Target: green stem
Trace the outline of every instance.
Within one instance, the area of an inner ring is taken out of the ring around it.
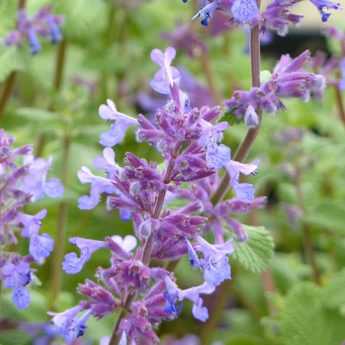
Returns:
[[[252,86],[255,87],[260,87],[260,64],[261,60],[260,41],[260,29],[259,25],[258,25],[251,29],[250,41],[251,51],[251,64]],[[234,156],[234,160],[241,162],[245,159],[255,140],[259,132],[260,126],[256,126],[258,127],[249,129],[245,137],[239,146]],[[230,178],[226,172],[218,188],[214,194],[212,198],[212,203],[215,204],[222,200],[229,186]],[[258,1],[258,5],[260,6],[260,1]],[[261,123],[261,114],[259,114],[260,118]]]
[[[15,84],[16,77],[17,73],[18,72],[14,71],[10,73],[10,74],[7,78],[4,84],[2,92],[0,98],[0,118],[2,117],[7,104],[12,94]],[[18,0],[18,7],[17,5],[18,10],[24,9],[26,6],[26,0]]]
[[[10,74],[7,78],[4,84],[2,92],[0,98],[0,118],[2,117],[7,104],[12,94],[12,92],[14,88],[17,72],[14,71],[10,73]]]
[[[115,20],[116,14],[116,10],[115,5],[111,4],[108,13],[107,25],[106,29],[104,33],[104,44],[106,47],[106,49],[109,49],[112,43],[114,35]],[[101,71],[99,80],[100,82],[101,90],[101,94],[102,102],[103,100],[108,98],[109,94],[109,89],[108,85],[109,77],[107,71]]]
[[[343,99],[342,94],[338,86],[336,86],[334,87],[336,102],[338,113],[338,115],[344,126],[345,126],[345,108]]]
[[[55,247],[53,259],[52,276],[51,286],[50,303],[50,308],[54,308],[55,305],[58,299],[61,288],[62,275],[61,268],[64,253],[65,241],[66,225],[68,210],[68,205],[66,201],[61,201],[58,208],[57,225],[57,229],[55,243]],[[70,154],[70,150],[71,142],[69,137],[67,133],[63,139],[62,147],[63,145],[62,164],[62,174],[61,179],[62,183],[66,186],[67,179],[68,173],[68,169]]]
[[[62,85],[65,67],[66,57],[66,53],[67,43],[65,39],[63,39],[58,46],[56,56],[55,72],[54,77],[53,85],[55,90],[59,91]]]

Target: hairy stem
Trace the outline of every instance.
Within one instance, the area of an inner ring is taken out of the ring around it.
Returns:
[[[112,335],[110,340],[109,345],[115,345],[119,344],[120,336],[118,333],[119,325],[122,319],[125,315],[134,297],[133,295],[129,295],[126,300],[124,304],[124,309],[120,314],[115,324]],[[163,207],[166,194],[166,190],[164,187],[158,194],[155,205],[152,215],[153,218],[159,218]],[[146,241],[144,245],[143,254],[143,262],[145,265],[149,265],[151,260],[153,239],[153,234],[152,230],[151,233]],[[175,163],[175,159],[173,157],[169,162],[168,166],[165,173],[164,182],[166,185],[170,183],[171,177]]]
[[[9,100],[11,95],[14,88],[16,76],[17,73],[14,71],[10,73],[10,74],[7,78],[4,84],[0,99],[0,118],[2,117],[7,104]]]
[[[59,43],[56,56],[55,74],[54,77],[53,85],[55,90],[59,91],[62,85],[64,73],[66,57],[66,53],[67,43],[65,39],[64,39]]]
[[[340,90],[337,86],[334,87],[336,103],[338,112],[338,115],[344,126],[345,126],[345,107],[342,94]]]
[[[65,241],[65,232],[68,210],[68,205],[66,201],[61,201],[58,208],[57,229],[55,243],[55,247],[53,259],[52,276],[51,286],[50,303],[50,307],[53,309],[58,299],[61,288],[61,283],[62,277],[61,266],[63,258],[64,253]],[[63,140],[62,168],[62,172],[61,181],[65,186],[67,181],[70,151],[71,141],[68,135],[66,134]]]
[[[26,6],[27,0],[19,0],[18,3],[18,9],[24,9]]]
[[[250,39],[251,45],[251,64],[252,86],[255,87],[260,87],[260,63],[261,59],[260,46],[260,30],[259,26],[255,26],[251,31]],[[234,156],[234,160],[241,162],[245,159],[255,140],[259,132],[260,126],[249,129],[245,137],[239,146]],[[212,203],[215,204],[222,200],[229,186],[230,178],[227,172],[226,172],[216,191],[212,197]],[[259,113],[260,119],[261,121],[261,116]]]
[[[257,25],[251,29],[250,40],[251,65],[252,87],[260,87],[260,65],[261,61],[260,40],[260,29],[259,25]],[[227,298],[223,297],[228,295],[229,288],[227,284],[223,283],[217,290],[215,300],[217,301],[214,308],[215,312],[210,314],[211,315],[205,326],[208,330],[207,335],[204,331],[201,341],[202,345],[207,345],[210,343],[210,339],[209,335],[216,326],[218,322],[220,315],[219,311],[223,311],[225,309]],[[260,126],[252,129],[249,129],[244,139],[239,146],[233,160],[242,161],[245,159],[257,136]],[[218,203],[222,200],[228,189],[230,181],[230,178],[227,172],[226,172],[218,188],[212,197],[211,200],[214,205]],[[258,6],[260,9],[260,0],[257,0]],[[259,113],[260,119],[261,121],[261,116]]]

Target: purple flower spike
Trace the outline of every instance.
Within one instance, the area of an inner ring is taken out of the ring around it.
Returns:
[[[115,104],[111,100],[107,100],[107,105],[101,105],[99,109],[99,115],[102,119],[107,120],[113,122],[110,131],[106,132],[101,135],[100,142],[103,146],[110,147],[114,146],[122,142],[129,127],[136,126],[138,124],[137,120],[127,115],[117,111]]]
[[[300,0],[273,0],[267,7],[262,14],[262,25],[264,29],[276,31],[279,36],[285,36],[288,32],[288,28],[290,24],[295,25],[299,23],[303,18],[303,16],[291,13],[290,10]]]
[[[12,300],[18,309],[28,308],[30,302],[30,298],[28,286],[32,280],[33,272],[29,264],[42,264],[53,250],[54,242],[48,234],[40,234],[40,228],[47,213],[45,208],[34,215],[24,213],[23,209],[26,205],[47,195],[51,197],[59,197],[63,192],[63,188],[60,182],[56,179],[47,180],[47,176],[52,160],[36,159],[32,156],[32,148],[28,145],[17,148],[12,148],[15,139],[0,129],[0,179],[1,183],[0,194],[0,245],[1,249],[0,256],[0,280],[5,288],[12,289]],[[29,255],[21,256],[16,252],[16,245],[21,239],[29,242]]]
[[[80,272],[85,264],[89,261],[93,253],[98,250],[106,247],[106,243],[104,241],[100,241],[85,239],[79,237],[75,237],[70,239],[70,243],[76,245],[80,250],[81,254],[79,258],[75,253],[70,253],[65,256],[63,264],[63,268],[66,273],[71,274],[76,274]]]
[[[62,40],[61,26],[63,22],[62,17],[53,14],[50,6],[43,6],[33,17],[29,17],[24,9],[19,10],[17,14],[17,28],[6,36],[5,43],[8,47],[13,45],[20,46],[26,39],[29,44],[31,52],[34,55],[38,53],[41,49],[41,44],[38,36],[44,37],[42,38],[50,37],[52,43],[56,43]]]
[[[224,132],[228,127],[228,122],[220,122],[222,108],[206,106],[193,107],[182,85],[179,72],[171,65],[176,53],[172,47],[163,52],[155,48],[150,57],[160,67],[151,84],[154,89],[166,96],[166,103],[161,105],[149,118],[139,114],[137,123],[130,120],[130,124],[136,127],[136,137],[138,141],[148,143],[158,151],[162,159],[158,161],[149,161],[130,152],[126,153],[121,168],[115,161],[115,153],[109,146],[103,150],[103,156],[96,159],[95,166],[103,172],[101,176],[94,175],[84,166],[78,174],[81,183],[90,184],[90,194],[79,199],[80,208],[94,208],[104,195],[107,211],[116,210],[116,214],[132,221],[135,237],[108,236],[102,241],[72,238],[71,242],[79,247],[81,256],[71,253],[65,256],[63,268],[67,273],[74,274],[78,273],[96,250],[103,248],[109,251],[110,263],[107,267],[99,267],[96,272],[97,284],[90,280],[79,286],[79,291],[85,299],[77,307],[55,317],[53,321],[60,326],[66,341],[71,341],[85,330],[85,320],[91,315],[96,318],[101,318],[126,308],[116,329],[118,340],[129,345],[157,345],[161,342],[156,332],[158,325],[165,320],[172,320],[178,317],[186,300],[193,302],[192,313],[199,321],[207,321],[208,311],[204,304],[203,295],[211,295],[223,281],[231,278],[229,259],[234,250],[233,241],[247,239],[244,226],[234,219],[234,213],[245,213],[265,205],[265,198],[255,198],[255,188],[250,184],[240,182],[240,174],[250,175],[257,170],[257,164],[244,164],[231,160],[231,150],[222,143]],[[187,255],[192,267],[201,270],[202,284],[183,290],[179,288],[172,273],[165,269],[167,261],[176,261]],[[228,170],[235,197],[213,205],[212,197],[219,186],[223,173],[218,171],[223,167]],[[121,124],[125,115],[118,112],[112,102],[100,107],[100,115],[103,119],[113,121],[124,133],[128,124],[127,119]],[[217,0],[208,4],[200,14],[205,24],[212,15],[209,11],[227,8],[229,12],[234,0]],[[245,94],[244,113],[248,109],[246,119],[248,126],[258,125],[258,120],[255,116],[256,104],[251,105],[252,99]],[[301,60],[293,60],[279,67],[287,76],[300,67]],[[242,11],[236,4],[234,11],[247,22],[251,13]],[[207,233],[215,240],[211,243],[201,237]],[[117,136],[109,132],[109,141]]]

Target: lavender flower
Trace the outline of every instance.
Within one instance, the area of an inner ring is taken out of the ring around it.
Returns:
[[[327,83],[334,86],[340,90],[345,90],[345,34],[344,32],[333,27],[330,27],[324,30],[325,35],[335,40],[340,47],[340,55],[333,55],[329,58],[327,58],[326,54],[322,52],[318,52],[313,59],[313,68],[320,73],[324,75],[327,79]]]
[[[307,64],[310,60],[310,53],[306,51],[294,59],[287,55],[283,55],[273,71],[270,79],[259,87],[255,87],[248,91],[235,91],[231,99],[225,102],[230,112],[241,118],[244,118],[246,123],[250,126],[257,125],[257,114],[260,112],[275,113],[279,110],[285,108],[280,98],[299,98],[306,102],[312,97],[317,98],[321,97],[325,88],[325,78],[321,75],[308,72],[303,69],[303,66]]]
[[[262,13],[262,25],[265,30],[269,30],[276,31],[279,35],[283,36],[287,34],[289,25],[295,25],[299,23],[303,19],[303,15],[299,15],[291,13],[291,8],[301,0],[273,0]]]
[[[57,179],[47,179],[47,175],[51,161],[33,158],[31,147],[25,146],[18,148],[12,148],[14,139],[0,129],[0,205],[1,209],[0,222],[0,246],[2,250],[0,256],[0,278],[4,288],[12,289],[12,301],[20,309],[26,308],[30,302],[28,287],[32,280],[34,270],[29,266],[33,262],[41,265],[53,250],[54,240],[47,234],[39,234],[42,219],[46,216],[46,210],[42,210],[35,215],[25,214],[22,210],[24,206],[45,196],[60,197],[63,192],[63,187]],[[18,234],[29,241],[29,255],[22,257],[10,249],[19,241]]]
[[[17,16],[17,25],[16,30],[12,31],[5,37],[4,42],[7,46],[21,46],[25,40],[27,41],[30,47],[32,54],[37,54],[41,49],[41,45],[38,36],[45,38],[49,37],[52,43],[55,44],[62,40],[61,27],[63,20],[61,16],[57,16],[52,13],[51,6],[44,6],[31,18],[29,18],[25,9],[19,10]]]
[[[150,57],[160,67],[150,84],[155,91],[168,97],[167,103],[157,109],[151,120],[139,114],[137,121],[118,112],[111,102],[100,108],[101,117],[106,120],[115,120],[114,126],[126,129],[128,124],[135,126],[137,140],[147,142],[159,152],[163,159],[163,164],[152,163],[127,151],[122,167],[115,160],[115,153],[111,147],[104,148],[103,156],[95,160],[95,167],[104,171],[104,176],[95,176],[84,166],[79,173],[80,181],[91,185],[90,195],[81,197],[79,205],[83,210],[95,207],[104,195],[108,211],[123,211],[131,215],[135,237],[131,236],[123,238],[114,236],[99,240],[75,238],[69,240],[80,249],[80,257],[71,252],[65,256],[63,267],[68,274],[78,273],[96,250],[100,249],[110,251],[110,265],[106,268],[101,267],[96,271],[97,283],[89,279],[79,286],[79,292],[84,298],[78,305],[67,311],[54,316],[53,323],[59,328],[67,343],[71,343],[74,339],[83,334],[89,317],[102,318],[124,307],[128,311],[118,325],[118,336],[124,344],[148,345],[159,344],[159,339],[155,331],[162,321],[177,318],[185,302],[191,302],[194,317],[205,322],[209,316],[202,296],[211,294],[224,280],[231,279],[230,257],[234,251],[233,242],[247,239],[242,223],[234,219],[234,214],[247,212],[251,209],[263,206],[264,198],[254,198],[254,188],[250,183],[240,183],[240,174],[252,174],[257,168],[257,164],[242,164],[231,160],[231,149],[222,143],[223,134],[229,124],[220,121],[220,108],[206,106],[192,109],[188,95],[181,88],[181,72],[171,65],[176,54],[174,48],[169,48],[164,52],[154,49]],[[203,281],[200,285],[180,290],[173,274],[163,267],[150,265],[152,259],[162,262],[179,259],[188,254],[193,267],[202,270]],[[229,171],[235,196],[214,207],[210,201],[211,195],[217,187],[220,178],[219,171],[223,167]],[[184,199],[185,206],[171,209],[168,202],[177,198]],[[113,146],[118,143],[117,131],[106,134]],[[202,237],[206,231],[210,231],[215,241],[209,242]]]
[[[224,14],[227,22],[229,26],[238,25],[248,25],[250,26],[259,25],[262,31],[269,29],[275,31],[280,35],[285,35],[288,30],[288,26],[297,24],[302,20],[303,15],[294,14],[292,11],[294,5],[303,0],[272,0],[264,10],[260,13],[256,0],[206,0],[201,2],[201,8],[193,18],[199,18],[202,25],[207,26],[219,11]],[[320,11],[322,21],[326,22],[331,14],[327,11],[332,10],[338,10],[341,5],[330,0],[310,0],[313,5]]]
[[[201,24],[207,26],[217,10],[221,10],[228,14],[233,22],[240,24],[245,24],[256,25],[260,17],[259,10],[257,5],[256,0],[215,0],[211,1],[205,1],[200,10],[193,18],[200,18]]]
[[[337,10],[340,8],[340,4],[338,3],[336,3],[330,0],[310,0],[312,3],[319,11],[320,12],[322,21],[325,22],[327,21],[331,14],[326,11],[328,10]]]

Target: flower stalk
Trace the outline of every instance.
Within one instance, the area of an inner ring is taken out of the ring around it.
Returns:
[[[215,297],[216,305],[215,303],[214,311],[211,315],[205,326],[205,332],[203,332],[201,340],[203,345],[206,345],[210,343],[210,335],[215,327],[216,327],[222,313],[226,306],[228,293],[230,291],[229,284],[223,283],[218,289],[216,299]],[[260,70],[261,60],[260,37],[260,28],[258,24],[251,29],[250,36],[250,49],[251,65],[252,87],[260,87]],[[236,151],[234,159],[240,162],[245,159],[255,140],[259,132],[261,120],[261,114],[258,114],[260,118],[259,126],[249,129],[245,137]],[[229,187],[230,181],[230,175],[226,172],[211,200],[214,205],[218,204],[224,197]],[[260,9],[260,0],[258,0],[257,3]]]
[[[335,86],[334,88],[336,104],[337,106],[338,115],[344,126],[345,126],[345,107],[342,94],[338,86]]]
[[[64,254],[66,231],[66,224],[68,212],[68,205],[66,201],[61,201],[58,207],[56,238],[55,242],[56,244],[53,255],[52,272],[51,286],[50,303],[50,307],[54,308],[59,296],[61,288],[62,274],[61,265]],[[62,168],[61,178],[62,182],[65,186],[67,181],[70,155],[71,140],[69,136],[66,134],[63,139]]]
[[[0,118],[2,117],[7,104],[12,94],[15,84],[16,76],[17,72],[13,70],[7,78],[4,84],[0,99]],[[26,0],[18,0],[18,10],[23,10],[26,6]]]

